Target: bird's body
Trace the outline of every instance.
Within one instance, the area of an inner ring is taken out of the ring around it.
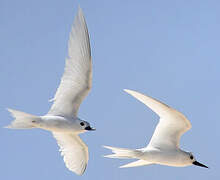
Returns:
[[[140,156],[140,159],[150,162],[153,164],[157,164],[164,165],[180,167],[191,165],[191,162],[188,161],[188,153],[180,149],[175,149],[165,150],[157,148],[147,148],[141,151],[143,152],[142,156]],[[186,162],[185,160],[186,158]]]
[[[191,128],[191,124],[187,118],[183,114],[178,111],[159,101],[155,99],[132,90],[124,90],[133,96],[146,105],[150,108],[156,113],[160,116],[160,120],[148,145],[141,149],[134,149],[136,150],[104,146],[105,148],[111,149],[114,154],[107,155],[104,157],[113,158],[119,158],[138,159],[138,160],[128,164],[121,166],[122,168],[129,167],[141,166],[145,165],[156,164],[172,166],[179,167],[189,166],[193,164],[199,166],[208,167],[196,161],[192,154],[192,153],[184,151],[179,148],[179,144],[181,136],[187,131]]]
[[[86,168],[89,159],[88,148],[80,138],[78,134],[85,132],[89,130],[93,130],[88,122],[78,118],[78,111],[80,105],[91,89],[92,83],[92,67],[91,54],[88,30],[83,14],[80,8],[74,22],[70,35],[68,47],[68,56],[66,59],[65,69],[59,86],[53,100],[52,98],[53,103],[48,113],[43,116],[38,116],[11,109],[8,109],[9,111],[15,119],[7,128],[18,129],[40,128],[51,132],[57,141],[58,145],[60,146],[60,150],[67,168],[79,175],[83,174]]]
[[[109,155],[108,155],[104,157],[115,158],[120,158],[125,159],[123,158],[134,159],[138,159],[140,160],[121,166],[121,168],[138,166],[154,164],[166,165],[171,166],[178,167],[182,167],[192,165],[192,161],[189,160],[189,156],[190,156],[189,152],[186,152],[180,149],[164,149],[149,147],[144,148],[140,149],[130,150],[132,149],[124,149],[124,151],[120,148],[114,148],[107,146],[103,146],[105,147],[112,150],[112,151],[117,154]]]
[[[78,121],[82,121],[78,118],[68,118],[60,116],[44,115],[46,116],[40,116],[39,120],[33,122],[33,126],[34,126],[37,128],[45,129],[46,130],[56,132],[61,132],[72,133],[79,134],[84,132],[86,131],[78,128],[77,129],[76,122]]]

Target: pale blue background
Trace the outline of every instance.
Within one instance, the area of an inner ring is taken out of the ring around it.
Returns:
[[[50,107],[48,99],[52,98],[58,86],[64,67],[64,60],[67,55],[67,42],[71,26],[79,4],[83,9],[87,22],[91,39],[93,62],[93,86],[92,91],[83,103],[78,116],[89,121],[92,126],[96,127],[98,131],[85,133],[81,136],[89,146],[90,156],[88,167],[84,175],[80,177],[67,170],[61,157],[56,142],[52,137],[50,133],[42,130],[16,130],[0,129],[0,136],[0,180],[70,180],[74,179],[89,180],[132,180],[136,179],[141,180],[152,179],[181,180],[192,179],[209,180],[220,179],[220,137],[219,133],[220,121],[220,47],[220,1],[216,0],[205,1],[197,0],[190,1],[154,0],[125,1],[113,0],[86,0],[82,1],[66,0],[0,0],[0,78],[1,86],[0,101],[1,127],[9,124],[12,119],[5,108],[9,107],[38,115],[44,115]],[[125,88],[134,89],[147,94],[163,101],[184,113],[192,123],[192,129],[182,137],[181,147],[188,151],[192,151],[199,161],[211,167],[207,169],[194,166],[179,168],[155,165],[126,169],[118,169],[118,166],[130,162],[126,160],[106,159],[101,156],[111,153],[100,146],[105,145],[133,148],[139,148],[144,146],[148,143],[157,123],[158,117],[144,105],[122,91]]]

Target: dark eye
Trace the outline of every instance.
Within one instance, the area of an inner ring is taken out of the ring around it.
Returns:
[[[84,126],[84,123],[82,122],[79,124],[82,126]]]
[[[193,156],[191,154],[190,157],[191,161],[193,158]]]

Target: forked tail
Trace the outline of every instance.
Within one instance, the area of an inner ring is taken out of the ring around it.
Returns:
[[[38,116],[33,115],[19,111],[10,109],[8,109],[8,110],[15,119],[14,120],[10,125],[6,126],[6,128],[19,129],[27,129],[36,127],[37,121],[38,123],[41,118]]]
[[[135,150],[123,148],[119,148],[107,146],[103,146],[106,148],[112,150],[112,152],[115,154],[106,155],[103,157],[111,158],[128,159],[137,159],[139,160],[123,165],[124,166],[120,166],[120,168],[124,168],[133,167],[142,166],[152,164],[152,163],[145,160],[140,159],[143,154],[144,153],[140,150]]]
[[[103,157],[114,158],[125,159],[138,158],[138,156],[143,152],[136,150],[129,149],[123,148],[119,148],[107,146],[102,146],[108,149],[113,150],[111,151],[115,154],[106,155]]]

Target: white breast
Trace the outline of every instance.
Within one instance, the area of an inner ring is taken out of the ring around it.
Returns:
[[[78,133],[79,130],[75,120],[71,119],[67,119],[63,117],[59,116],[42,116],[41,119],[42,119],[39,124],[38,123],[39,128],[55,132],[69,132],[74,133],[72,132]]]
[[[155,164],[165,165],[179,167],[188,166],[192,164],[189,159],[189,157],[187,153],[181,150],[173,150],[165,151],[157,149],[153,149],[155,150],[149,150],[145,151],[143,157],[141,158],[151,162]]]

